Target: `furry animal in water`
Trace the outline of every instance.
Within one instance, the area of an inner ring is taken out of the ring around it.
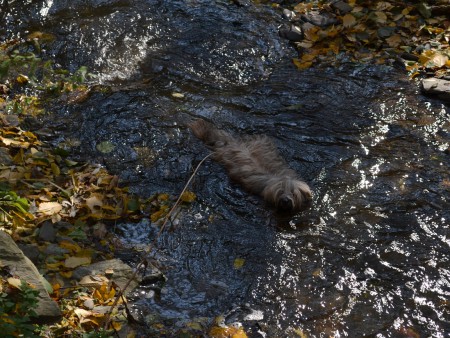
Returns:
[[[200,119],[188,124],[195,136],[204,142],[213,152],[213,158],[224,165],[228,171],[230,177],[243,185],[245,189],[252,193],[262,196],[268,203],[276,207],[278,211],[291,212],[297,212],[308,208],[311,203],[311,191],[308,185],[297,177],[296,172],[289,168],[278,152],[273,142],[267,136],[250,136],[241,138],[236,137],[225,131],[217,129],[210,122]]]

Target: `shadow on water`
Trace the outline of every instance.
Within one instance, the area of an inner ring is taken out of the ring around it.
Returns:
[[[184,124],[196,117],[206,118],[237,134],[266,134],[273,137],[283,155],[314,189],[314,204],[312,209],[287,221],[277,219],[258,197],[250,196],[229,180],[220,164],[207,161],[198,173],[191,188],[199,198],[180,218],[175,231],[163,234],[160,257],[167,268],[168,281],[157,297],[145,290],[138,291],[135,310],[148,318],[157,318],[179,325],[199,317],[228,313],[228,319],[242,321],[252,336],[287,337],[303,332],[312,336],[443,337],[450,332],[449,195],[449,115],[445,106],[420,96],[415,86],[400,72],[389,66],[368,66],[343,63],[337,67],[296,71],[291,64],[292,49],[277,37],[278,13],[264,6],[237,6],[227,1],[35,1],[25,6],[10,4],[7,27],[27,27],[52,31],[58,39],[46,52],[68,69],[88,64],[113,90],[107,93],[95,93],[84,103],[55,108],[50,127],[57,132],[49,139],[56,144],[76,144],[73,150],[81,158],[101,161],[137,193],[146,196],[159,192],[179,193],[196,165],[208,152],[189,132]],[[129,229],[130,239],[154,230],[149,223]],[[98,152],[95,147],[104,140],[115,144],[114,152],[106,155]],[[239,270],[233,267],[237,258],[245,263]]]

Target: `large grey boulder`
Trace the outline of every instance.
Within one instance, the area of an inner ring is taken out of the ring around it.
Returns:
[[[119,259],[112,259],[110,260],[102,261],[94,263],[88,266],[82,266],[75,269],[73,273],[73,278],[80,280],[87,276],[97,276],[95,275],[105,276],[107,270],[110,270],[112,272],[112,276],[109,277],[123,290],[127,284],[129,280],[131,280],[127,287],[125,291],[125,295],[130,294],[139,284],[141,280],[140,276],[138,275],[133,276],[134,272],[132,268],[123,262]]]
[[[8,267],[18,278],[31,284],[39,291],[39,302],[36,311],[37,317],[32,319],[37,323],[44,324],[49,324],[58,321],[62,315],[57,303],[51,299],[45,287],[48,283],[39,272],[34,264],[24,254],[16,244],[9,234],[5,233],[4,231],[0,231],[0,260],[3,267]]]
[[[422,82],[422,89],[425,94],[429,94],[434,95],[441,99],[446,101],[450,101],[450,82],[449,80],[434,78],[427,78],[429,79],[424,79]]]

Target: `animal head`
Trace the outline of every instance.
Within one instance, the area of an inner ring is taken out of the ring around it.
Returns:
[[[268,202],[276,207],[278,211],[289,212],[296,212],[304,210],[311,206],[312,198],[312,194],[308,185],[303,181],[287,177],[274,178],[269,179],[262,193],[264,199]]]

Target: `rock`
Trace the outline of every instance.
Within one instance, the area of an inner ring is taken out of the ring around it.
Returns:
[[[39,239],[43,240],[44,241],[51,242],[55,241],[56,235],[56,230],[51,222],[46,221],[46,222],[43,223],[39,230],[39,236],[38,234]]]
[[[352,11],[353,8],[347,3],[345,1],[341,1],[339,0],[331,4],[331,7],[334,9],[339,11],[341,15],[345,14]]]
[[[428,78],[430,79],[426,79],[422,80],[422,90],[425,94],[434,95],[441,99],[446,101],[450,101],[450,81],[442,79],[434,78]]]
[[[56,244],[52,243],[51,243],[45,248],[44,252],[47,256],[51,256],[55,255],[59,256],[60,255],[69,254],[70,252],[70,250],[63,248]]]
[[[39,292],[39,301],[36,311],[37,317],[32,319],[35,323],[46,324],[50,324],[59,320],[62,315],[57,303],[50,298],[45,286],[48,282],[39,274],[39,272],[33,263],[24,254],[8,234],[0,230],[0,259],[3,267],[10,267],[11,269],[17,277],[33,285]]]
[[[10,157],[9,152],[7,148],[1,147],[0,148],[0,163],[1,163],[6,166],[8,166],[13,165],[13,161],[11,155]]]
[[[38,260],[40,253],[38,246],[35,244],[18,244],[18,246],[27,257],[34,263],[36,263]]]
[[[282,14],[282,16],[286,19],[290,21],[292,21],[296,19],[296,14],[295,12],[288,9],[283,9]]]
[[[113,274],[111,278],[122,290],[128,281],[132,276],[134,272],[132,268],[118,259],[112,259],[95,263],[88,266],[84,266],[76,268],[73,273],[73,278],[80,280],[84,277],[88,275],[105,275],[105,270],[113,270]],[[132,291],[139,285],[140,281],[140,277],[136,275],[129,285],[125,291],[125,295],[129,294]]]
[[[83,304],[85,308],[89,309],[89,310],[93,309],[95,305],[93,299],[88,299],[86,300],[85,300]]]
[[[299,42],[303,40],[303,34],[302,29],[294,25],[283,25],[279,30],[279,36],[293,42]]]
[[[312,11],[307,14],[301,15],[301,17],[300,17],[303,21],[308,22],[316,26],[323,27],[329,26],[338,23],[338,21],[336,17],[332,14],[327,12]]]

